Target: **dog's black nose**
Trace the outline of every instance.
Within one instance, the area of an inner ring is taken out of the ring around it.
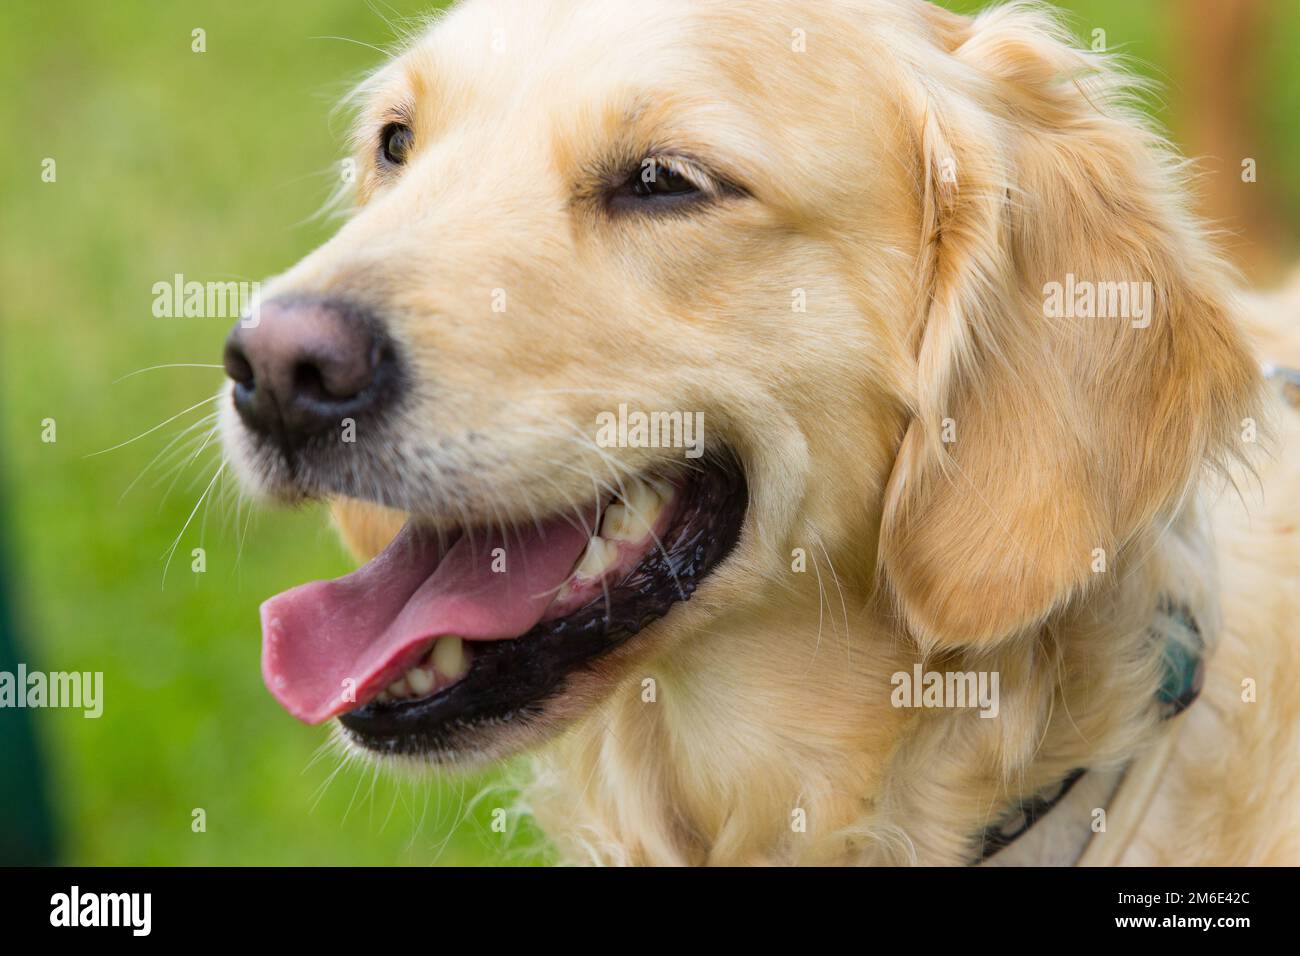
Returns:
[[[317,433],[341,427],[345,420],[375,411],[391,397],[396,382],[394,351],[372,317],[348,303],[325,299],[286,298],[268,301],[255,313],[238,322],[225,342],[224,368],[234,383],[234,405],[246,426],[290,445]]]

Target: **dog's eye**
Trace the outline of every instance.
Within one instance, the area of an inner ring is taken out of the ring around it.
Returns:
[[[642,163],[639,172],[631,181],[632,195],[645,199],[663,196],[672,196],[677,197],[699,192],[698,187],[678,171],[657,160],[647,160]]]
[[[726,200],[749,196],[748,191],[700,160],[678,154],[663,153],[648,155],[633,166],[619,168],[616,174],[605,173],[602,177],[607,184],[602,193],[606,211],[612,215],[689,215]]]
[[[401,166],[407,161],[414,145],[414,134],[408,126],[398,123],[391,123],[384,127],[380,137],[381,151],[384,160],[394,166]]]

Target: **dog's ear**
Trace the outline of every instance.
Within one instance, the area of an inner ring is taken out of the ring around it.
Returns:
[[[914,408],[886,492],[879,562],[911,632],[926,646],[988,642],[1025,630],[1098,582],[1102,563],[1108,570],[1178,506],[1206,465],[1232,454],[1240,421],[1253,413],[1258,371],[1231,320],[1231,277],[1184,208],[1179,169],[1165,146],[1125,101],[1121,74],[1102,57],[1073,48],[1047,15],[1014,4],[972,21],[945,14],[934,21],[933,63],[917,63],[913,113],[923,216],[923,301],[917,308],[912,342],[917,366]]]

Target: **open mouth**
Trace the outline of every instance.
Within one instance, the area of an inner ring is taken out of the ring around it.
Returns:
[[[747,490],[741,470],[730,463],[709,464],[671,478],[651,477],[626,481],[617,496],[590,504],[585,514],[553,517],[518,526],[438,533],[412,519],[382,553],[354,573],[335,580],[305,584],[266,601],[262,607],[264,680],[281,704],[300,720],[317,724],[337,715],[352,740],[372,750],[421,755],[454,748],[456,735],[468,728],[540,715],[546,701],[562,693],[569,675],[620,644],[693,594],[697,586],[735,546],[747,507]]]

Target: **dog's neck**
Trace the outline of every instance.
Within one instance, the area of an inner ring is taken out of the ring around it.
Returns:
[[[528,801],[565,856],[581,860],[622,863],[906,863],[962,865],[978,860],[987,829],[1080,769],[1087,771],[1061,804],[1009,848],[998,864],[1073,862],[1093,836],[1097,809],[1105,809],[1126,768],[1168,731],[1159,694],[1169,671],[1167,647],[1186,638],[1186,625],[1169,613],[1170,606],[1185,608],[1211,649],[1218,626],[1213,561],[1195,508],[1187,508],[1160,536],[1117,555],[1108,580],[1088,600],[1063,610],[1038,631],[981,652],[922,659],[911,641],[888,630],[886,615],[870,601],[855,617],[851,592],[842,618],[833,624],[814,588],[811,602],[792,601],[778,614],[722,616],[688,653],[673,654],[651,671],[658,689],[653,704],[638,693],[642,677],[585,720],[544,755]],[[890,677],[919,665],[928,671],[986,671],[1000,674],[999,718],[985,720],[973,709],[895,707],[890,703]]]
[[[1098,835],[1107,832],[1107,817],[1111,803],[1128,778],[1131,764],[1119,769],[1079,767],[1046,791],[1014,807],[1005,819],[984,831],[981,852],[975,863],[986,866],[1044,865],[1059,866],[1078,864]],[[1152,644],[1163,647],[1163,677],[1155,699],[1164,721],[1174,720],[1196,701],[1204,682],[1206,645],[1199,623],[1187,608],[1166,598],[1161,602],[1150,628]]]

